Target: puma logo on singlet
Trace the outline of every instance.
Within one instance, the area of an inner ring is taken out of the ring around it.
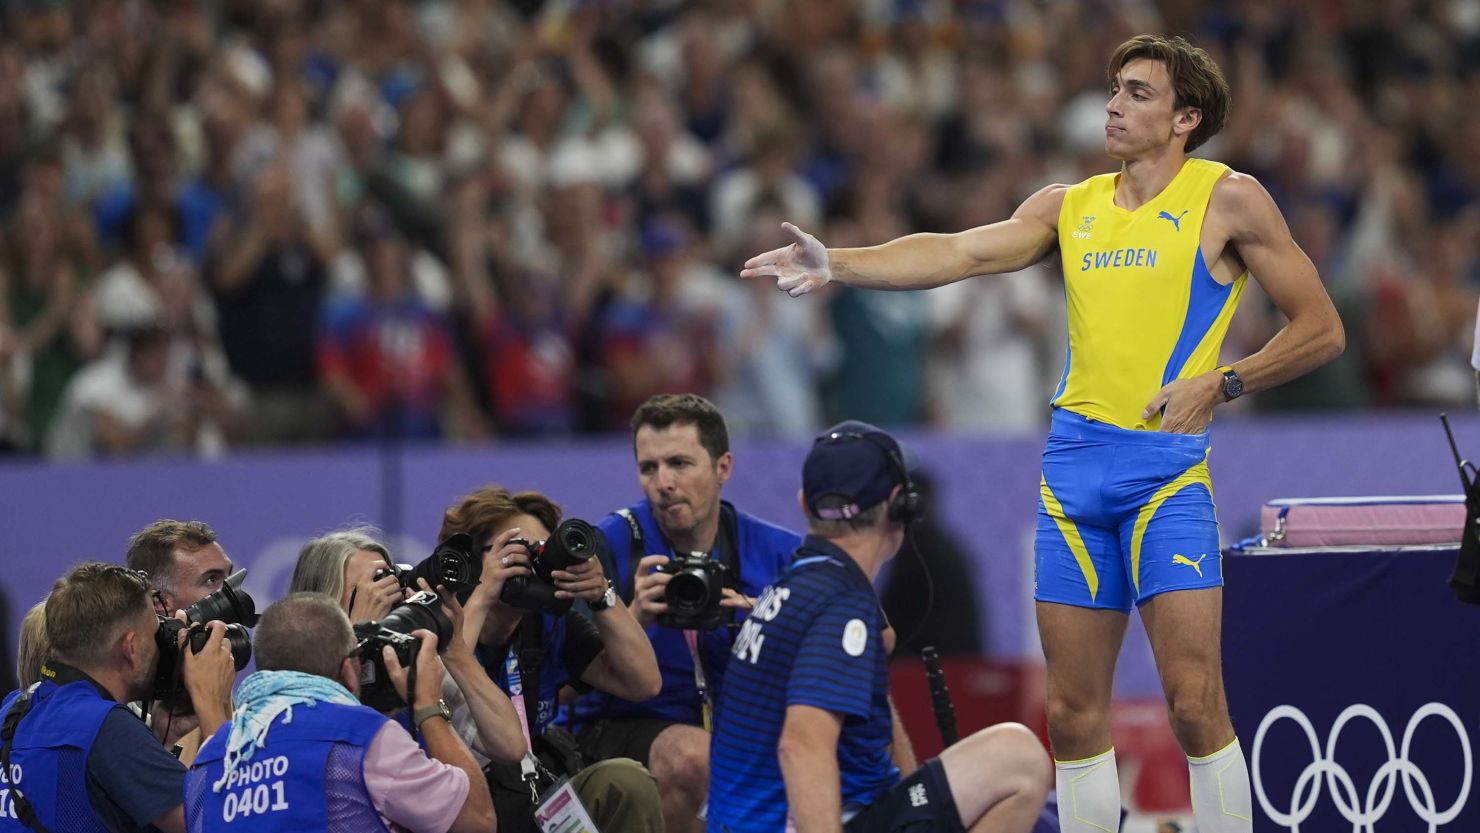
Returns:
[[[1174,554],[1172,558],[1172,563],[1189,566],[1193,568],[1201,578],[1203,575],[1200,564],[1208,556],[1205,552],[1195,561],[1181,554]]]
[[[1178,216],[1173,216],[1168,212],[1163,210],[1158,214],[1158,219],[1165,219],[1169,221],[1173,224],[1176,231],[1180,232],[1180,221],[1190,210],[1183,210]]]

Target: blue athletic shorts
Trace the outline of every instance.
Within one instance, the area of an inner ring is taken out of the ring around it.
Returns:
[[[1044,456],[1035,544],[1035,600],[1085,607],[1126,611],[1162,592],[1222,586],[1221,555],[1207,462],[1209,434],[1186,435],[1127,430],[1055,408]]]

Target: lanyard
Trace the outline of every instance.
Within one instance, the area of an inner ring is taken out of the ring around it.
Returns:
[[[712,732],[712,699],[709,691],[701,657],[698,647],[698,632],[691,629],[684,629],[683,634],[693,662],[696,687],[701,699],[702,707],[702,722],[705,732]]]
[[[509,697],[519,719],[520,727],[526,741],[527,749],[520,761],[521,777],[529,788],[533,805],[539,803],[539,795],[537,783],[538,777],[536,761],[533,754],[533,747],[529,720],[525,703],[522,678],[517,655],[518,651],[514,645],[510,645],[505,662],[506,677],[509,691]],[[539,692],[535,692],[534,697],[538,700]]]

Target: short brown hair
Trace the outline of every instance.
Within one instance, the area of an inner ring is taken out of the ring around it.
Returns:
[[[561,521],[562,513],[558,505],[538,492],[528,491],[512,494],[500,486],[491,483],[465,496],[445,511],[438,537],[439,542],[456,533],[467,533],[479,542],[487,539],[500,524],[517,515],[526,514],[539,519],[552,533]]]
[[[88,664],[102,660],[111,648],[121,626],[131,625],[144,614],[152,611],[149,583],[141,574],[125,567],[97,562],[87,562],[78,566],[56,581],[44,606],[45,634],[51,646],[51,654],[61,661]]]
[[[715,405],[704,397],[693,394],[659,394],[650,398],[637,409],[631,421],[631,428],[634,440],[639,429],[645,425],[660,430],[673,425],[695,425],[700,443],[710,455],[712,461],[716,461],[730,450],[726,423],[722,415]]]
[[[295,671],[329,678],[337,681],[343,660],[351,653],[356,643],[349,620],[337,600],[316,592],[298,592],[289,595],[269,606],[262,615],[254,631],[254,653],[257,669],[264,671]],[[312,638],[305,639],[304,634],[311,634]]]
[[[213,529],[203,522],[163,519],[150,524],[130,538],[126,554],[126,563],[129,569],[146,573],[152,588],[173,594],[175,577],[173,551],[179,547],[191,552],[217,542],[217,536]]]
[[[1165,65],[1172,82],[1174,91],[1173,109],[1190,108],[1200,110],[1202,118],[1198,126],[1188,135],[1185,152],[1193,151],[1219,132],[1226,123],[1231,104],[1231,91],[1223,73],[1207,52],[1179,36],[1165,37],[1143,33],[1121,44],[1113,54],[1108,65],[1107,77],[1112,83],[1125,65],[1139,58],[1158,61]]]

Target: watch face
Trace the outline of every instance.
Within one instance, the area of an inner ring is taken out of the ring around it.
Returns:
[[[1236,376],[1226,376],[1223,385],[1225,397],[1231,400],[1241,395],[1243,391],[1243,384],[1241,379]]]

